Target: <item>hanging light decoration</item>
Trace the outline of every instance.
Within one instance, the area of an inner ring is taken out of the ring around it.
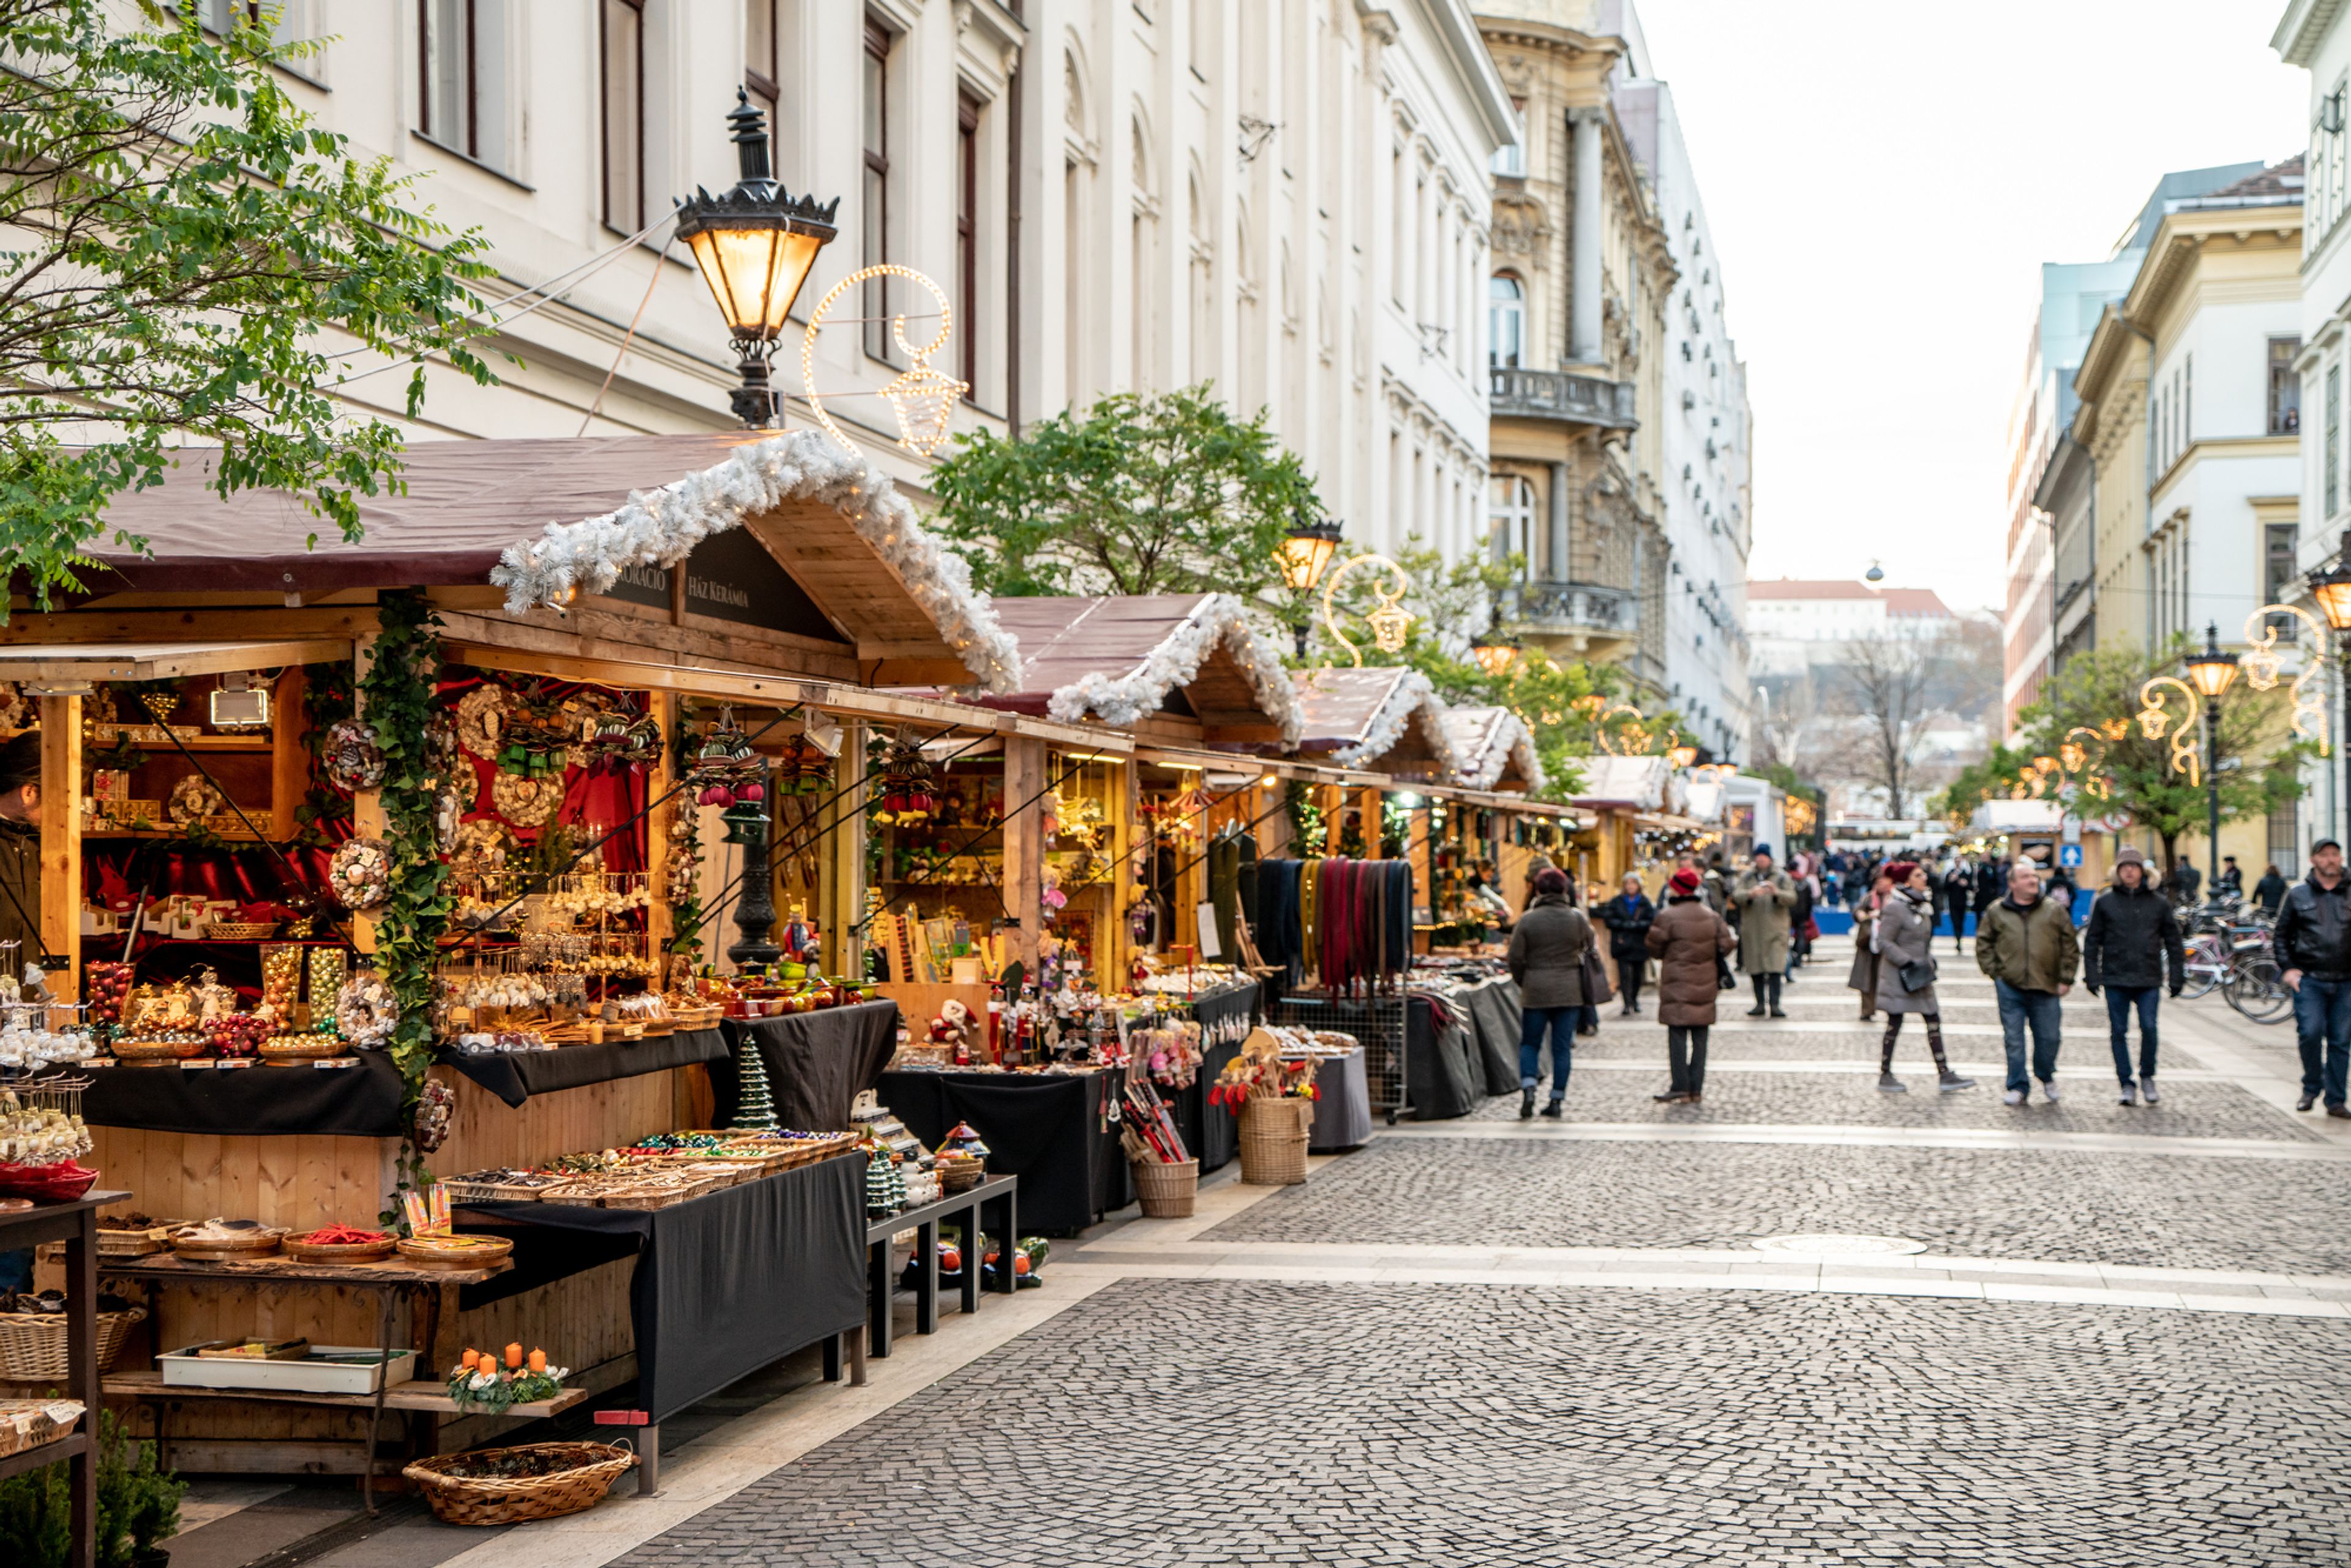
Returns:
[[[2331,756],[2332,747],[2325,691],[2323,681],[2324,665],[2316,652],[2325,646],[2324,630],[2316,617],[2298,606],[2269,603],[2251,613],[2245,624],[2245,640],[2250,646],[2241,659],[2241,666],[2250,687],[2263,692],[2273,688],[2280,678],[2282,662],[2277,651],[2278,629],[2269,622],[2272,616],[2289,613],[2303,622],[2309,633],[2301,672],[2288,687],[2294,705],[2290,723],[2292,732],[2299,738],[2314,742],[2320,757]]]
[[[2201,766],[2195,742],[2194,718],[2197,711],[2197,693],[2178,677],[2164,675],[2149,679],[2141,688],[2142,709],[2136,716],[2144,737],[2151,740],[2169,739],[2169,770],[2187,774],[2192,788],[2201,782]],[[2168,691],[2165,688],[2175,688],[2186,701],[2186,713],[2176,716],[2167,709]]]
[[[1335,601],[1338,588],[1352,570],[1366,565],[1385,570],[1389,575],[1385,583],[1374,591],[1379,602],[1364,618],[1372,629],[1374,645],[1383,652],[1395,653],[1404,648],[1414,616],[1401,607],[1401,601],[1413,586],[1413,578],[1397,563],[1384,555],[1368,553],[1349,559],[1328,575],[1322,593],[1323,619],[1334,640],[1348,652],[1353,668],[1364,664],[1361,647],[1346,634]]]
[[[1517,640],[1502,637],[1489,631],[1479,635],[1471,644],[1471,653],[1476,662],[1489,678],[1499,679],[1516,664],[1520,655],[1520,647]]]

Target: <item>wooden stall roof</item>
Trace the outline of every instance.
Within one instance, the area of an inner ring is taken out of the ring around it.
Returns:
[[[1296,757],[1259,757],[1138,742],[1134,752],[1137,760],[1174,768],[1235,773],[1253,772],[1316,786],[1333,786],[1345,789],[1383,788],[1395,782],[1387,776],[1365,770],[1338,768]]]
[[[1576,806],[1595,809],[1609,808],[1639,811],[1671,810],[1681,805],[1681,793],[1675,786],[1671,761],[1662,757],[1619,757],[1604,755],[1580,758],[1575,762],[1585,781],[1573,800]]]
[[[350,638],[313,638],[242,643],[31,643],[0,646],[0,678],[34,689],[27,695],[46,695],[44,689],[77,688],[92,682],[147,681],[274,669],[291,664],[350,659],[354,645]]]
[[[1249,627],[1240,601],[1224,593],[1179,595],[1005,598],[991,602],[998,622],[1019,642],[1020,674],[1015,689],[981,699],[994,706],[1072,722],[1092,717],[1122,729],[1161,711],[1196,717],[1207,745],[1293,747],[1300,737],[1300,713],[1277,647]]]
[[[90,549],[99,564],[85,574],[93,592],[183,595],[265,592],[314,598],[354,589],[498,584],[509,615],[553,620],[544,604],[611,591],[622,570],[679,567],[712,537],[741,527],[758,540],[822,618],[819,630],[863,661],[909,671],[901,684],[965,674],[993,689],[1010,685],[1017,653],[958,559],[942,549],[889,481],[813,433],[744,432],[648,436],[422,442],[405,452],[402,492],[358,498],[362,538],[349,542],[288,491],[249,489],[225,500],[212,490],[220,457],[216,448],[183,448],[160,485],[120,496],[107,511],[108,538]],[[144,553],[116,536],[144,539]]]
[[[1471,789],[1510,791],[1540,790],[1548,782],[1531,732],[1520,716],[1505,706],[1448,707],[1444,716],[1445,727],[1454,741],[1460,762],[1459,782]]]
[[[1424,674],[1404,666],[1371,666],[1359,668],[1330,668],[1301,672],[1293,678],[1304,725],[1300,747],[1308,754],[1323,756],[1343,766],[1373,765],[1390,776],[1439,782],[1453,780],[1461,770],[1458,754],[1445,722],[1445,707]]]

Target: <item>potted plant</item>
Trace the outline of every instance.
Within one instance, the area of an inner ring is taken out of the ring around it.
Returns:
[[[99,1568],[163,1568],[169,1554],[157,1544],[175,1533],[185,1482],[157,1466],[153,1446],[132,1439],[112,1415],[101,1412],[99,1422],[96,1556]],[[70,1503],[67,1465],[61,1461],[0,1482],[0,1561],[14,1568],[66,1568],[70,1553]]]

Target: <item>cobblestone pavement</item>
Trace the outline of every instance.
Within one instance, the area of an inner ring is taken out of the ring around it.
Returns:
[[[1161,1281],[1119,1285],[621,1559],[623,1563],[1074,1568],[1293,1563],[1361,1565],[1818,1563],[2339,1564],[2351,1555],[2351,1324],[2016,1304],[1505,1289]]]
[[[2346,1169],[2283,1161],[2071,1152],[1727,1144],[1504,1143],[1430,1137],[1388,1138],[1321,1168],[1306,1186],[1286,1188],[1207,1232],[1207,1240],[1664,1248],[1736,1245],[1764,1236],[1818,1233],[1902,1236],[1960,1256],[2351,1275],[2351,1225],[2346,1225]]]
[[[2314,1141],[2317,1133],[2231,1083],[2167,1082],[2159,1107],[2120,1107],[2110,1082],[2060,1081],[2061,1102],[2048,1105],[2036,1084],[2032,1103],[2021,1109],[2001,1103],[2001,1078],[1980,1075],[1973,1090],[1941,1093],[1922,1041],[1905,1041],[1896,1057],[1896,1075],[1910,1087],[1904,1094],[1883,1093],[1871,1074],[1709,1074],[1702,1104],[1656,1105],[1650,1097],[1667,1086],[1662,1063],[1655,1082],[1618,1071],[1571,1076],[1565,1115],[1573,1121],[1651,1122],[1665,1124],[1742,1124],[1989,1129],[2004,1131]],[[1487,1100],[1470,1114],[1473,1121],[1515,1120],[1519,1110],[1515,1097]]]

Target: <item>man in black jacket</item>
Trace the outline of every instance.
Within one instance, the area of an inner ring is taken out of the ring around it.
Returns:
[[[1942,880],[1943,902],[1952,926],[1956,952],[1965,954],[1965,936],[1974,885],[1974,877],[1967,860],[1955,861]]]
[[[2311,876],[2289,891],[2275,926],[2273,943],[2280,962],[2285,966],[2282,979],[2293,990],[2303,1078],[2297,1110],[2309,1111],[2324,1092],[2328,1116],[2351,1120],[2346,1078],[2351,1078],[2351,885],[2346,885],[2342,848],[2336,840],[2324,839],[2313,847]]]
[[[2082,938],[2086,988],[2095,996],[2104,986],[2110,1025],[2110,1043],[2120,1084],[2120,1104],[2133,1106],[2142,1094],[2149,1106],[2160,1103],[2157,1084],[2158,988],[2166,985],[2176,998],[2185,983],[2184,941],[2169,902],[2147,886],[2144,856],[2135,846],[2125,845],[2116,855],[2114,887],[2097,895]],[[2140,1036],[2138,1076],[2135,1084],[2126,1031],[2132,1008],[2137,1010]]]

